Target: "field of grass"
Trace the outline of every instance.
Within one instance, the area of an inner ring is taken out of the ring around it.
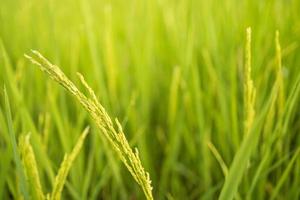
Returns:
[[[140,0],[0,0],[0,199],[51,200],[67,199],[82,200],[107,199],[166,199],[171,200],[184,199],[256,200],[269,199],[300,200],[300,10],[300,0]]]

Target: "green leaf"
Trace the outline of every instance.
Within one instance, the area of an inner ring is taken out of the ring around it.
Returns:
[[[13,151],[14,158],[17,170],[17,177],[18,177],[20,182],[19,187],[21,188],[19,188],[25,200],[29,200],[29,196],[28,187],[26,181],[25,176],[22,165],[20,157],[17,146],[16,138],[15,133],[13,127],[12,119],[11,114],[9,99],[7,93],[5,86],[4,88],[4,94],[5,106],[5,110],[7,122],[8,130]]]

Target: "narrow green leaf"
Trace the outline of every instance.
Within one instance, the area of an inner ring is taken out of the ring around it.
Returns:
[[[20,181],[19,188],[25,200],[29,200],[29,196],[28,187],[26,181],[25,176],[21,162],[20,156],[18,151],[15,133],[13,127],[12,119],[11,114],[9,99],[7,93],[6,89],[4,86],[5,110],[6,115],[8,130],[9,134],[13,152],[15,162],[17,170],[17,175]]]
[[[284,183],[286,179],[287,179],[290,172],[294,163],[300,152],[300,148],[298,148],[296,152],[292,158],[289,162],[288,166],[287,167],[280,178],[273,192],[272,191],[272,195],[270,199],[272,200],[276,198],[278,194],[280,189]]]

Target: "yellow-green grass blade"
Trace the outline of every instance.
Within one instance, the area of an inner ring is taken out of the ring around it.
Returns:
[[[29,200],[30,198],[29,199],[28,185],[27,185],[25,176],[23,168],[20,157],[17,146],[16,137],[14,130],[13,125],[12,119],[10,106],[9,99],[7,92],[5,87],[4,86],[4,91],[5,109],[6,117],[8,130],[12,147],[13,153],[17,171],[17,175],[19,178],[19,184],[20,190],[25,200]]]

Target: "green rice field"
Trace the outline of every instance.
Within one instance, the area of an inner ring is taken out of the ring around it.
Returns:
[[[300,200],[300,0],[134,0],[0,0],[0,200],[35,200],[137,200],[141,199],[182,200],[266,200]]]

